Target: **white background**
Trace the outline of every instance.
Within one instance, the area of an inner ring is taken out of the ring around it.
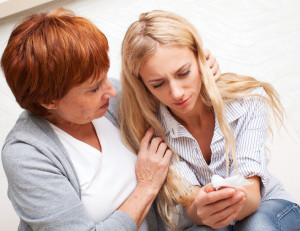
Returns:
[[[210,49],[219,62],[222,72],[235,72],[239,74],[251,75],[261,80],[271,82],[279,93],[287,114],[286,129],[275,130],[274,139],[270,144],[271,158],[270,169],[283,183],[291,194],[300,202],[300,123],[299,119],[300,111],[300,0],[125,0],[75,0],[73,1],[55,1],[49,4],[12,16],[0,19],[0,54],[2,55],[12,28],[23,16],[33,12],[40,12],[53,9],[60,6],[73,10],[77,14],[89,18],[107,35],[110,46],[111,68],[109,72],[110,77],[119,78],[120,68],[120,53],[121,41],[130,23],[137,19],[140,13],[155,9],[162,9],[172,11],[185,17],[197,27],[203,40],[204,46]],[[0,144],[1,148],[7,134],[12,127],[21,111],[9,89],[1,71],[0,73]],[[0,230],[10,231],[17,230],[18,219],[6,195],[7,183],[1,164],[0,171]]]

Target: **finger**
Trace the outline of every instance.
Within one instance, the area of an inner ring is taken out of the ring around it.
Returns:
[[[244,193],[240,192],[237,192],[235,195],[227,199],[221,200],[215,203],[209,204],[208,207],[211,212],[212,210],[214,214],[215,213],[225,210],[227,209],[225,208],[229,208],[231,212],[235,211],[237,208],[233,207],[236,205],[237,207],[237,203],[245,201]]]
[[[207,194],[207,204],[211,204],[222,200],[227,199],[231,197],[235,194],[235,190],[232,188],[226,188],[226,189],[210,192],[211,193]]]
[[[164,156],[164,159],[169,163],[171,159],[173,154],[171,150],[169,149],[167,149]]]
[[[152,127],[148,129],[141,141],[140,148],[143,149],[147,150],[148,148],[148,146],[152,137],[154,133],[154,129]]]
[[[165,142],[161,142],[158,147],[157,152],[157,153],[159,157],[163,157],[164,156],[168,146],[167,145]]]
[[[238,215],[242,209],[243,207],[243,203],[245,202],[239,202],[234,205],[230,207],[219,213],[212,215],[211,219],[219,219],[215,222],[214,227],[215,229],[220,228],[227,226],[234,220],[235,220]]]
[[[208,59],[209,61],[210,51],[210,50],[206,48],[204,50],[203,48],[203,53],[207,61]]]
[[[217,63],[216,58],[214,56],[210,55],[209,59],[207,61],[208,66],[211,68]]]
[[[163,157],[163,160],[166,165],[169,166],[173,153],[172,152],[170,149],[167,149]]]
[[[162,138],[160,137],[156,137],[152,139],[150,144],[149,151],[153,154],[157,152],[159,146],[162,141]]]
[[[219,80],[221,76],[221,72],[219,68],[217,72],[214,76],[214,80],[217,81]]]
[[[217,63],[215,63],[213,67],[211,69],[212,74],[214,75],[218,72],[219,68],[219,64]]]
[[[211,183],[208,184],[202,187],[202,190],[207,193],[214,191],[215,191],[215,189]]]

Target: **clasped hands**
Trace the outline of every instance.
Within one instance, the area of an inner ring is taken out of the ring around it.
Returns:
[[[228,187],[221,187],[217,192],[211,183],[206,185],[201,188],[199,186],[195,186],[192,193],[194,194],[195,198],[192,204],[185,207],[186,211],[189,215],[193,222],[198,225],[205,225],[210,227],[216,229],[228,226],[233,221],[237,218],[245,203],[246,199],[246,195],[245,191],[243,187],[238,188]]]

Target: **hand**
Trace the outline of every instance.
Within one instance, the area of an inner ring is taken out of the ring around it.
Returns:
[[[196,196],[193,204],[196,208],[197,219],[196,223],[200,225],[205,225],[211,227],[215,229],[221,228],[229,225],[237,216],[243,207],[245,200],[245,194],[232,188],[224,188],[215,192],[211,184],[209,184],[201,188],[198,188]]]
[[[164,182],[167,175],[172,154],[171,150],[167,149],[167,143],[162,142],[162,138],[158,137],[151,139],[154,133],[154,129],[150,128],[146,133],[141,142],[140,149],[138,154],[138,158],[136,164],[136,169],[137,183],[138,187],[143,187],[152,192],[157,194],[162,186]]]
[[[210,68],[214,77],[215,81],[218,81],[221,75],[221,71],[220,70],[219,65],[215,57],[212,55],[211,54],[209,49],[204,49],[203,51],[208,65],[209,65]]]

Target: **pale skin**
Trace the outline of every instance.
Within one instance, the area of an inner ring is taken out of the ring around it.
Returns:
[[[114,97],[118,94],[107,78],[107,72],[96,80],[89,80],[70,89],[68,93],[62,98],[58,100],[54,100],[47,104],[40,104],[44,107],[51,113],[46,119],[75,138],[92,146],[102,152],[101,142],[98,138],[92,120],[99,118],[105,115],[109,104],[109,99]],[[158,137],[151,139],[154,133],[154,129],[149,129],[146,133],[141,143],[136,164],[137,187],[127,199],[120,207],[119,210],[123,211],[131,216],[139,228],[145,218],[165,179],[167,174],[172,152],[168,149],[166,144]],[[206,50],[206,56],[211,65],[212,70],[215,74],[215,78],[218,78],[220,72],[215,58],[210,54],[209,50]]]
[[[93,125],[92,120],[102,117],[106,113],[109,103],[109,98],[115,97],[117,93],[105,75],[94,81],[87,81],[79,85],[74,87],[60,100],[54,100],[48,104],[41,104],[52,113],[46,119],[78,140],[84,142],[101,151],[101,142],[98,138]],[[137,187],[127,199],[120,207],[119,210],[123,211],[131,216],[139,228],[145,218],[166,177],[172,152],[167,149],[167,145],[159,137],[151,139],[154,133],[154,129],[149,129],[146,133],[141,143],[136,164]]]
[[[213,110],[202,102],[200,95],[202,80],[201,72],[195,55],[190,49],[158,45],[155,53],[146,60],[142,65],[139,72],[145,85],[158,100],[167,106],[174,117],[177,120],[184,126],[197,141],[206,162],[209,165],[211,158],[211,153],[210,146],[214,129],[215,119]],[[234,220],[241,220],[248,216],[257,210],[260,203],[260,178],[256,176],[248,178],[253,184],[238,189],[228,188],[224,188],[216,192],[210,184],[203,187],[195,186],[191,193],[195,196],[195,200],[190,204],[185,207],[186,212],[195,224],[202,225],[206,225],[216,229],[227,226]],[[207,65],[211,66],[209,61]]]

